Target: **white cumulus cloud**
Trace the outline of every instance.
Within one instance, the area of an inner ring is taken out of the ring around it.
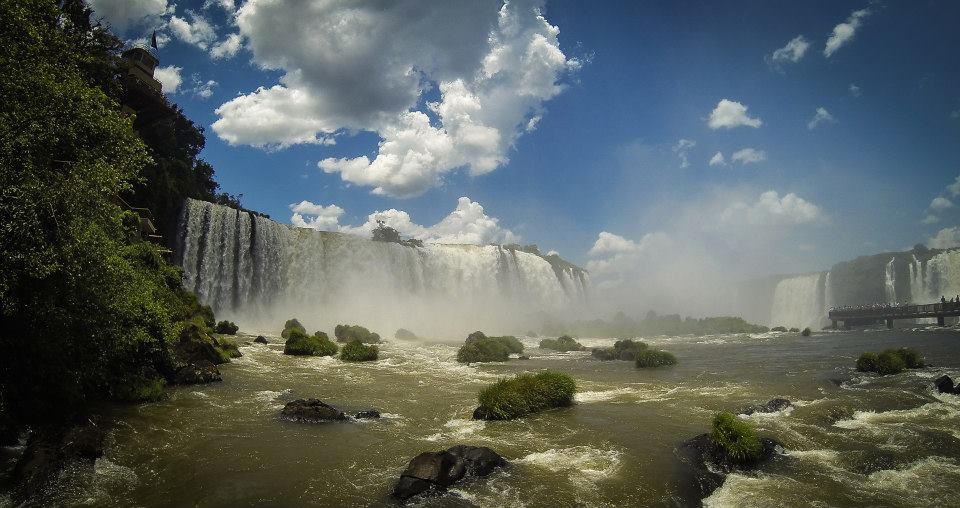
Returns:
[[[771,57],[773,64],[781,64],[789,62],[795,63],[802,59],[810,45],[810,43],[801,35],[790,40],[785,46],[774,51]]]
[[[932,200],[929,206],[931,210],[941,211],[954,207],[953,203],[948,199],[941,196],[942,197],[937,197]]]
[[[167,0],[87,0],[88,5],[94,10],[94,18],[103,18],[119,36],[125,34],[127,30],[147,25],[153,23],[159,23],[159,18],[168,12]]]
[[[867,17],[871,12],[867,9],[863,9],[852,12],[847,21],[835,26],[832,33],[826,42],[823,53],[828,58],[832,56],[838,49],[852,40],[858,28],[861,26],[863,19]]]
[[[737,201],[731,204],[721,212],[720,217],[721,222],[729,224],[766,225],[798,224],[811,223],[823,218],[823,213],[819,206],[807,201],[793,193],[788,193],[782,197],[775,191],[771,190],[762,193],[756,201],[752,202]]]
[[[731,161],[738,162],[745,165],[746,164],[757,163],[766,160],[766,152],[762,150],[758,150],[753,148],[744,148],[735,152],[731,156]]]
[[[214,26],[201,15],[187,9],[186,14],[189,19],[179,17],[175,15],[171,16],[168,23],[168,27],[174,36],[182,41],[193,45],[205,51],[216,41],[217,37]]]
[[[946,249],[951,248],[960,247],[960,226],[955,226],[941,229],[932,237],[928,239],[927,246],[931,248]]]
[[[823,107],[818,107],[813,118],[809,121],[807,125],[808,129],[812,130],[822,123],[835,123],[836,121],[834,117]]]
[[[603,231],[599,234],[597,239],[588,253],[592,256],[603,254],[615,254],[636,251],[639,247],[638,243],[615,234]]]
[[[747,107],[739,102],[726,99],[722,99],[710,114],[708,121],[708,126],[712,129],[716,129],[725,128],[729,129],[741,126],[746,126],[756,128],[761,126],[763,121],[758,117],[750,117],[747,113]]]
[[[239,33],[235,33],[229,35],[223,40],[214,44],[210,49],[210,56],[215,59],[227,59],[231,58],[237,54],[242,45],[242,37]]]
[[[520,237],[508,229],[499,226],[499,219],[487,215],[482,205],[465,197],[459,197],[456,208],[435,225],[427,226],[415,223],[406,211],[391,209],[370,213],[364,223],[357,225],[346,225],[339,222],[344,210],[336,205],[319,205],[305,200],[289,206],[292,212],[291,223],[296,226],[328,231],[336,231],[369,237],[380,221],[395,229],[404,237],[415,238],[426,242],[450,244],[473,244],[482,245],[492,243],[506,244],[520,242]]]
[[[162,84],[162,91],[166,94],[171,94],[176,93],[183,81],[181,74],[182,69],[183,68],[171,65],[156,68],[154,72],[154,78]]]
[[[258,66],[283,71],[280,83],[239,96],[216,109],[219,119],[212,125],[216,134],[229,143],[274,148],[313,143],[358,130],[376,132],[381,139],[375,155],[321,159],[319,169],[338,174],[345,182],[371,187],[375,194],[403,197],[415,196],[440,183],[448,173],[465,167],[473,176],[488,173],[506,162],[511,146],[522,133],[534,129],[544,113],[543,104],[563,90],[561,79],[583,64],[561,52],[558,40],[559,30],[543,17],[541,2],[524,0],[497,5],[480,2],[422,2],[410,0],[381,4],[338,2],[304,4],[251,0],[242,5],[236,18],[239,31]],[[439,91],[439,101],[423,104],[423,93],[432,89]]]
[[[709,161],[709,166],[726,166],[726,160],[722,152],[718,151],[713,155]]]
[[[676,153],[680,162],[680,167],[685,168],[689,167],[688,152],[696,145],[696,141],[685,139],[680,139],[672,149],[674,153]]]

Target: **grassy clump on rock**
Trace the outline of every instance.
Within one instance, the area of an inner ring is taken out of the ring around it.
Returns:
[[[723,450],[731,461],[741,464],[748,464],[759,459],[762,449],[761,443],[754,429],[747,423],[737,418],[729,412],[720,412],[713,418],[711,437],[716,444]]]
[[[346,361],[373,361],[378,359],[378,350],[377,346],[364,344],[358,340],[353,340],[349,342],[342,348],[340,356],[341,360]]]
[[[224,320],[217,323],[215,328],[215,332],[221,334],[231,335],[235,335],[239,329],[238,325],[230,321]]]
[[[641,368],[647,368],[673,365],[677,363],[676,357],[671,353],[666,351],[647,348],[644,348],[636,352],[636,367]]]
[[[382,342],[380,336],[364,327],[359,325],[346,325],[340,324],[335,327],[335,336],[338,342],[350,342],[356,340],[362,343],[369,344],[374,344]]]
[[[640,341],[635,341],[631,339],[617,340],[612,348],[596,348],[592,349],[591,353],[594,358],[605,361],[614,360],[635,361],[639,352],[647,348],[646,344]]]
[[[901,372],[906,369],[922,368],[926,365],[923,356],[917,351],[911,348],[901,348],[899,349],[888,349],[878,354],[873,352],[866,352],[861,355],[856,362],[856,370],[863,372],[874,372],[881,375],[896,374]]]
[[[284,354],[302,356],[330,356],[337,353],[338,347],[334,342],[330,340],[326,333],[317,331],[314,335],[310,336],[294,328],[289,334],[284,346]]]
[[[412,341],[418,341],[419,337],[411,331],[403,328],[399,328],[394,335],[397,340]]]
[[[517,338],[512,336],[488,337],[482,332],[476,331],[469,335],[459,350],[457,356],[457,361],[461,363],[508,361],[510,353],[523,353],[523,346]]]
[[[281,337],[285,339],[289,338],[292,331],[296,330],[305,335],[307,334],[305,327],[295,318],[286,321],[282,332],[281,333]]]
[[[584,351],[586,348],[572,337],[568,335],[563,335],[555,339],[544,339],[540,341],[539,347],[543,349],[549,349],[562,352],[573,351]]]
[[[788,330],[786,327],[782,326],[771,327],[770,331],[777,332],[787,332]]]
[[[577,385],[569,375],[552,371],[544,371],[537,374],[520,374],[512,378],[502,379],[482,390],[478,396],[479,407],[474,413],[474,418],[490,420],[508,420],[550,408],[568,406],[572,404]]]
[[[802,330],[801,335],[805,337],[809,337],[811,334],[811,329],[808,327],[807,327]]]

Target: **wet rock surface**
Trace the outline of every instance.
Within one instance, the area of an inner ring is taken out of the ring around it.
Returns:
[[[442,492],[454,484],[468,477],[484,477],[492,473],[496,468],[508,465],[507,460],[489,448],[463,445],[456,445],[446,450],[421,453],[411,460],[401,475],[392,493],[393,498],[404,500],[421,494]]]

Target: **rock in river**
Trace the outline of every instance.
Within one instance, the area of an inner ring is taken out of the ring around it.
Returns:
[[[401,475],[392,494],[396,498],[403,500],[427,492],[440,492],[466,477],[481,477],[489,475],[498,467],[504,467],[509,463],[501,456],[489,448],[461,445],[457,445],[442,451],[421,453],[412,459]]]
[[[298,399],[287,403],[281,412],[281,416],[291,420],[307,422],[344,421],[350,419],[344,412],[317,399],[312,398],[310,399]]]
[[[747,407],[740,413],[750,415],[756,413],[771,413],[781,411],[789,408],[792,404],[788,399],[780,398],[774,398],[764,404],[760,404]]]
[[[355,419],[377,419],[381,417],[381,413],[374,409],[368,409],[357,412],[354,416]]]
[[[935,380],[934,383],[939,393],[954,393],[954,383],[952,379],[947,375],[943,375]]]
[[[263,335],[256,337],[257,338],[253,341],[256,343],[263,344],[268,344],[269,342]]]
[[[782,444],[775,440],[768,438],[760,438],[762,449],[759,459],[753,463],[744,465],[735,463],[712,438],[710,434],[704,433],[684,442],[677,447],[676,452],[681,462],[686,466],[694,484],[692,488],[698,491],[700,498],[705,498],[722,485],[729,473],[737,471],[747,471],[756,469],[773,458],[783,455],[784,451]]]

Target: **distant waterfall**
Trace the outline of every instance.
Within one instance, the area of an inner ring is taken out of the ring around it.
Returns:
[[[178,259],[184,270],[184,286],[197,294],[201,302],[208,304],[219,314],[242,322],[273,326],[295,315],[310,328],[351,321],[386,327],[417,327],[426,331],[463,330],[501,325],[519,326],[520,321],[539,311],[560,310],[585,301],[590,285],[585,271],[565,265],[554,265],[538,255],[497,246],[427,244],[423,247],[410,247],[394,243],[378,242],[352,235],[294,228],[253,214],[202,201],[188,200],[182,212]]]
[[[929,294],[926,287],[922,262],[915,255],[911,255],[912,260],[909,266],[911,301],[914,303],[925,303],[932,298]]]
[[[896,302],[895,273],[894,266],[895,258],[891,258],[889,262],[885,265],[884,276],[884,293],[885,291],[886,302],[891,303]]]
[[[819,328],[822,320],[825,316],[824,309],[823,287],[820,282],[824,275],[820,273],[790,277],[779,281],[775,287],[770,322],[771,326],[804,327]]]

